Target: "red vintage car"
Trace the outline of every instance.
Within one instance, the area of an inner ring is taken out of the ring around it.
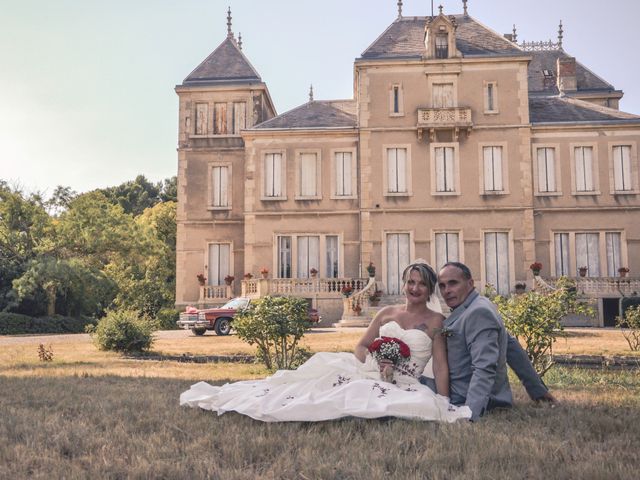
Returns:
[[[229,335],[231,328],[231,324],[237,311],[249,306],[250,298],[238,297],[231,300],[220,308],[211,308],[198,310],[190,306],[185,312],[180,314],[180,318],[177,322],[178,327],[185,329],[189,329],[196,335],[204,335],[207,330],[214,330],[217,335]],[[317,310],[313,308],[309,308],[309,322],[316,323],[320,321],[320,317]]]

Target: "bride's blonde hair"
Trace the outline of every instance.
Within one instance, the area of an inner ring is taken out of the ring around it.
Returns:
[[[403,284],[405,285],[412,271],[418,272],[422,280],[427,286],[429,290],[428,300],[430,299],[432,294],[434,293],[437,282],[437,275],[431,266],[423,259],[418,259],[405,268],[402,275]]]

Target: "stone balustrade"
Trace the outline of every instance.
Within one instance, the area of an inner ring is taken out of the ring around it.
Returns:
[[[451,108],[424,108],[418,109],[418,127],[430,128],[447,127],[462,127],[466,128],[472,126],[472,115],[470,107],[453,107]]]
[[[640,295],[640,278],[636,277],[576,277],[570,279],[575,282],[578,293],[585,296],[592,297],[629,296],[636,296]],[[547,277],[543,279],[540,277],[535,277],[536,287],[547,290],[555,288],[555,282],[559,279],[556,277]]]
[[[291,278],[287,279],[279,278],[273,278],[271,279],[251,279],[242,281],[242,295],[251,298],[259,298],[267,295],[330,298],[340,298],[342,289],[347,286],[351,287],[356,294],[368,285],[369,279],[355,278]]]

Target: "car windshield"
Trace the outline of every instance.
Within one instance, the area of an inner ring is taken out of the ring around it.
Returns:
[[[227,309],[235,309],[237,310],[246,307],[250,301],[246,298],[235,298],[224,305],[222,308]]]

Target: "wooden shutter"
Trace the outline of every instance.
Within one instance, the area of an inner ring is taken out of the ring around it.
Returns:
[[[576,257],[577,269],[584,266],[588,267],[587,276],[592,277],[596,277],[600,276],[599,254],[599,233],[576,233],[575,237],[576,249]]]
[[[208,281],[209,285],[224,285],[224,279],[230,272],[230,244],[209,244],[208,273]]]
[[[555,265],[555,276],[565,276],[569,275],[569,233],[556,233],[554,237]]]
[[[208,135],[208,104],[204,103],[196,103],[196,126],[195,135]]]
[[[387,234],[387,292],[391,294],[401,294],[403,285],[401,276],[403,271],[410,263],[410,239],[409,234],[400,233],[398,234]]]
[[[606,237],[607,272],[609,277],[613,277],[617,276],[618,268],[621,268],[621,234],[617,232],[607,232]]]
[[[555,179],[555,148],[538,148],[537,153],[538,179],[538,190],[541,192],[556,192]]]
[[[212,205],[218,207],[223,207],[228,206],[228,166],[214,166],[212,169],[212,178],[213,192]]]
[[[438,233],[435,235],[436,255],[436,271],[440,270],[445,263],[452,261],[459,261],[459,234],[455,233]]]
[[[507,295],[510,291],[509,254],[508,233],[504,232],[487,232],[484,237],[485,239],[485,274],[487,283],[493,285],[497,292],[502,295]]]
[[[297,278],[309,278],[311,268],[314,268],[319,271],[319,236],[299,236],[297,239]]]
[[[214,133],[216,134],[223,135],[227,134],[227,103],[215,103],[214,108]]]
[[[314,153],[303,153],[300,157],[300,196],[317,196],[317,191],[316,185],[317,179],[317,155]]]
[[[335,179],[336,183],[336,195],[343,196],[351,196],[352,194],[351,174],[352,164],[352,152],[337,152],[335,155],[335,169],[336,175]]]
[[[278,153],[274,153],[272,154],[266,154],[264,162],[265,192],[266,197],[282,197],[282,154]]]
[[[237,102],[233,104],[233,134],[240,134],[240,130],[246,128],[246,104],[243,102]]]
[[[614,180],[614,189],[617,191],[631,190],[631,173],[630,152],[631,148],[628,146],[613,146],[613,152]]]

